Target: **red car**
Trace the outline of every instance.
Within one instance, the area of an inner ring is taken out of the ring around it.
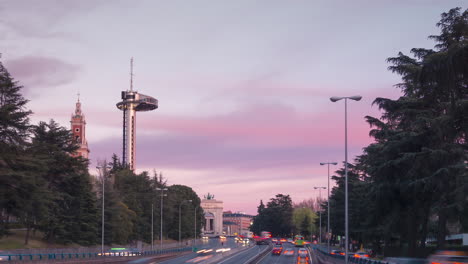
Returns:
[[[273,247],[272,254],[275,255],[281,255],[283,248],[281,247],[275,247],[274,249]]]

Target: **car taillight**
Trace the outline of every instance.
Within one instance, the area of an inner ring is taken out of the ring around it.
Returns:
[[[363,256],[368,258],[369,256],[370,255],[365,254],[367,255],[365,255]]]
[[[442,264],[440,263],[432,262],[431,264]]]

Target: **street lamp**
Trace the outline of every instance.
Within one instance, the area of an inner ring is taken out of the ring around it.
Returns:
[[[321,232],[321,211],[319,207],[319,220],[320,218],[319,224],[320,222],[319,227],[319,245],[321,242],[321,237],[322,239]],[[326,187],[312,187],[315,189],[319,189],[319,201],[321,201],[321,189],[326,189]]]
[[[155,250],[154,249],[154,203],[152,198],[151,205],[151,251]]]
[[[330,240],[331,236],[330,227],[330,165],[337,165],[337,162],[321,162],[320,165],[327,165],[328,169],[328,211],[327,230],[327,235],[328,253],[330,253]]]
[[[183,200],[179,205],[179,246],[181,242],[181,206],[184,204],[182,203],[188,202],[192,202],[192,200]]]
[[[242,237],[242,213],[240,212],[238,212],[239,220],[239,234],[238,232],[239,237]]]
[[[195,247],[195,245],[197,237],[197,212],[198,206],[196,206],[194,210],[194,242],[193,246]]]
[[[102,183],[102,214],[101,241],[101,256],[105,255],[104,254],[104,218],[105,212],[104,214],[105,208],[105,203],[104,205],[105,197],[105,185],[106,169],[111,169],[112,167],[108,165],[102,166],[99,165],[95,167],[98,171],[101,177]],[[101,175],[101,169],[103,169],[103,173]]]
[[[162,249],[163,233],[163,197],[168,195],[163,193],[165,192],[163,191],[168,191],[168,189],[166,188],[156,188],[156,191],[160,191],[161,192],[161,196],[160,198],[161,202],[160,209],[160,249]]]
[[[345,100],[345,253],[346,255],[345,260],[345,264],[348,264],[348,249],[349,245],[348,214],[348,163],[347,136],[347,103],[348,99],[350,99],[356,101],[360,101],[362,98],[362,96],[356,95],[357,96],[343,97],[338,97],[334,96],[329,99],[333,102],[336,102],[343,99]]]

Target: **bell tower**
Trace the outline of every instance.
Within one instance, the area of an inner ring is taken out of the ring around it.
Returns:
[[[71,128],[73,136],[73,140],[79,145],[79,148],[73,156],[77,157],[80,156],[88,160],[89,154],[89,150],[86,138],[86,130],[85,132],[86,124],[85,117],[81,109],[81,104],[80,99],[78,93],[78,99],[76,103],[75,113],[72,115],[70,123],[71,123]]]

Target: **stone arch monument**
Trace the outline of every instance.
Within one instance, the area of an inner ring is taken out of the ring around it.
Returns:
[[[208,193],[201,202],[201,206],[204,210],[205,224],[202,230],[203,234],[207,236],[217,236],[222,235],[223,223],[223,202],[214,199],[214,195]]]

